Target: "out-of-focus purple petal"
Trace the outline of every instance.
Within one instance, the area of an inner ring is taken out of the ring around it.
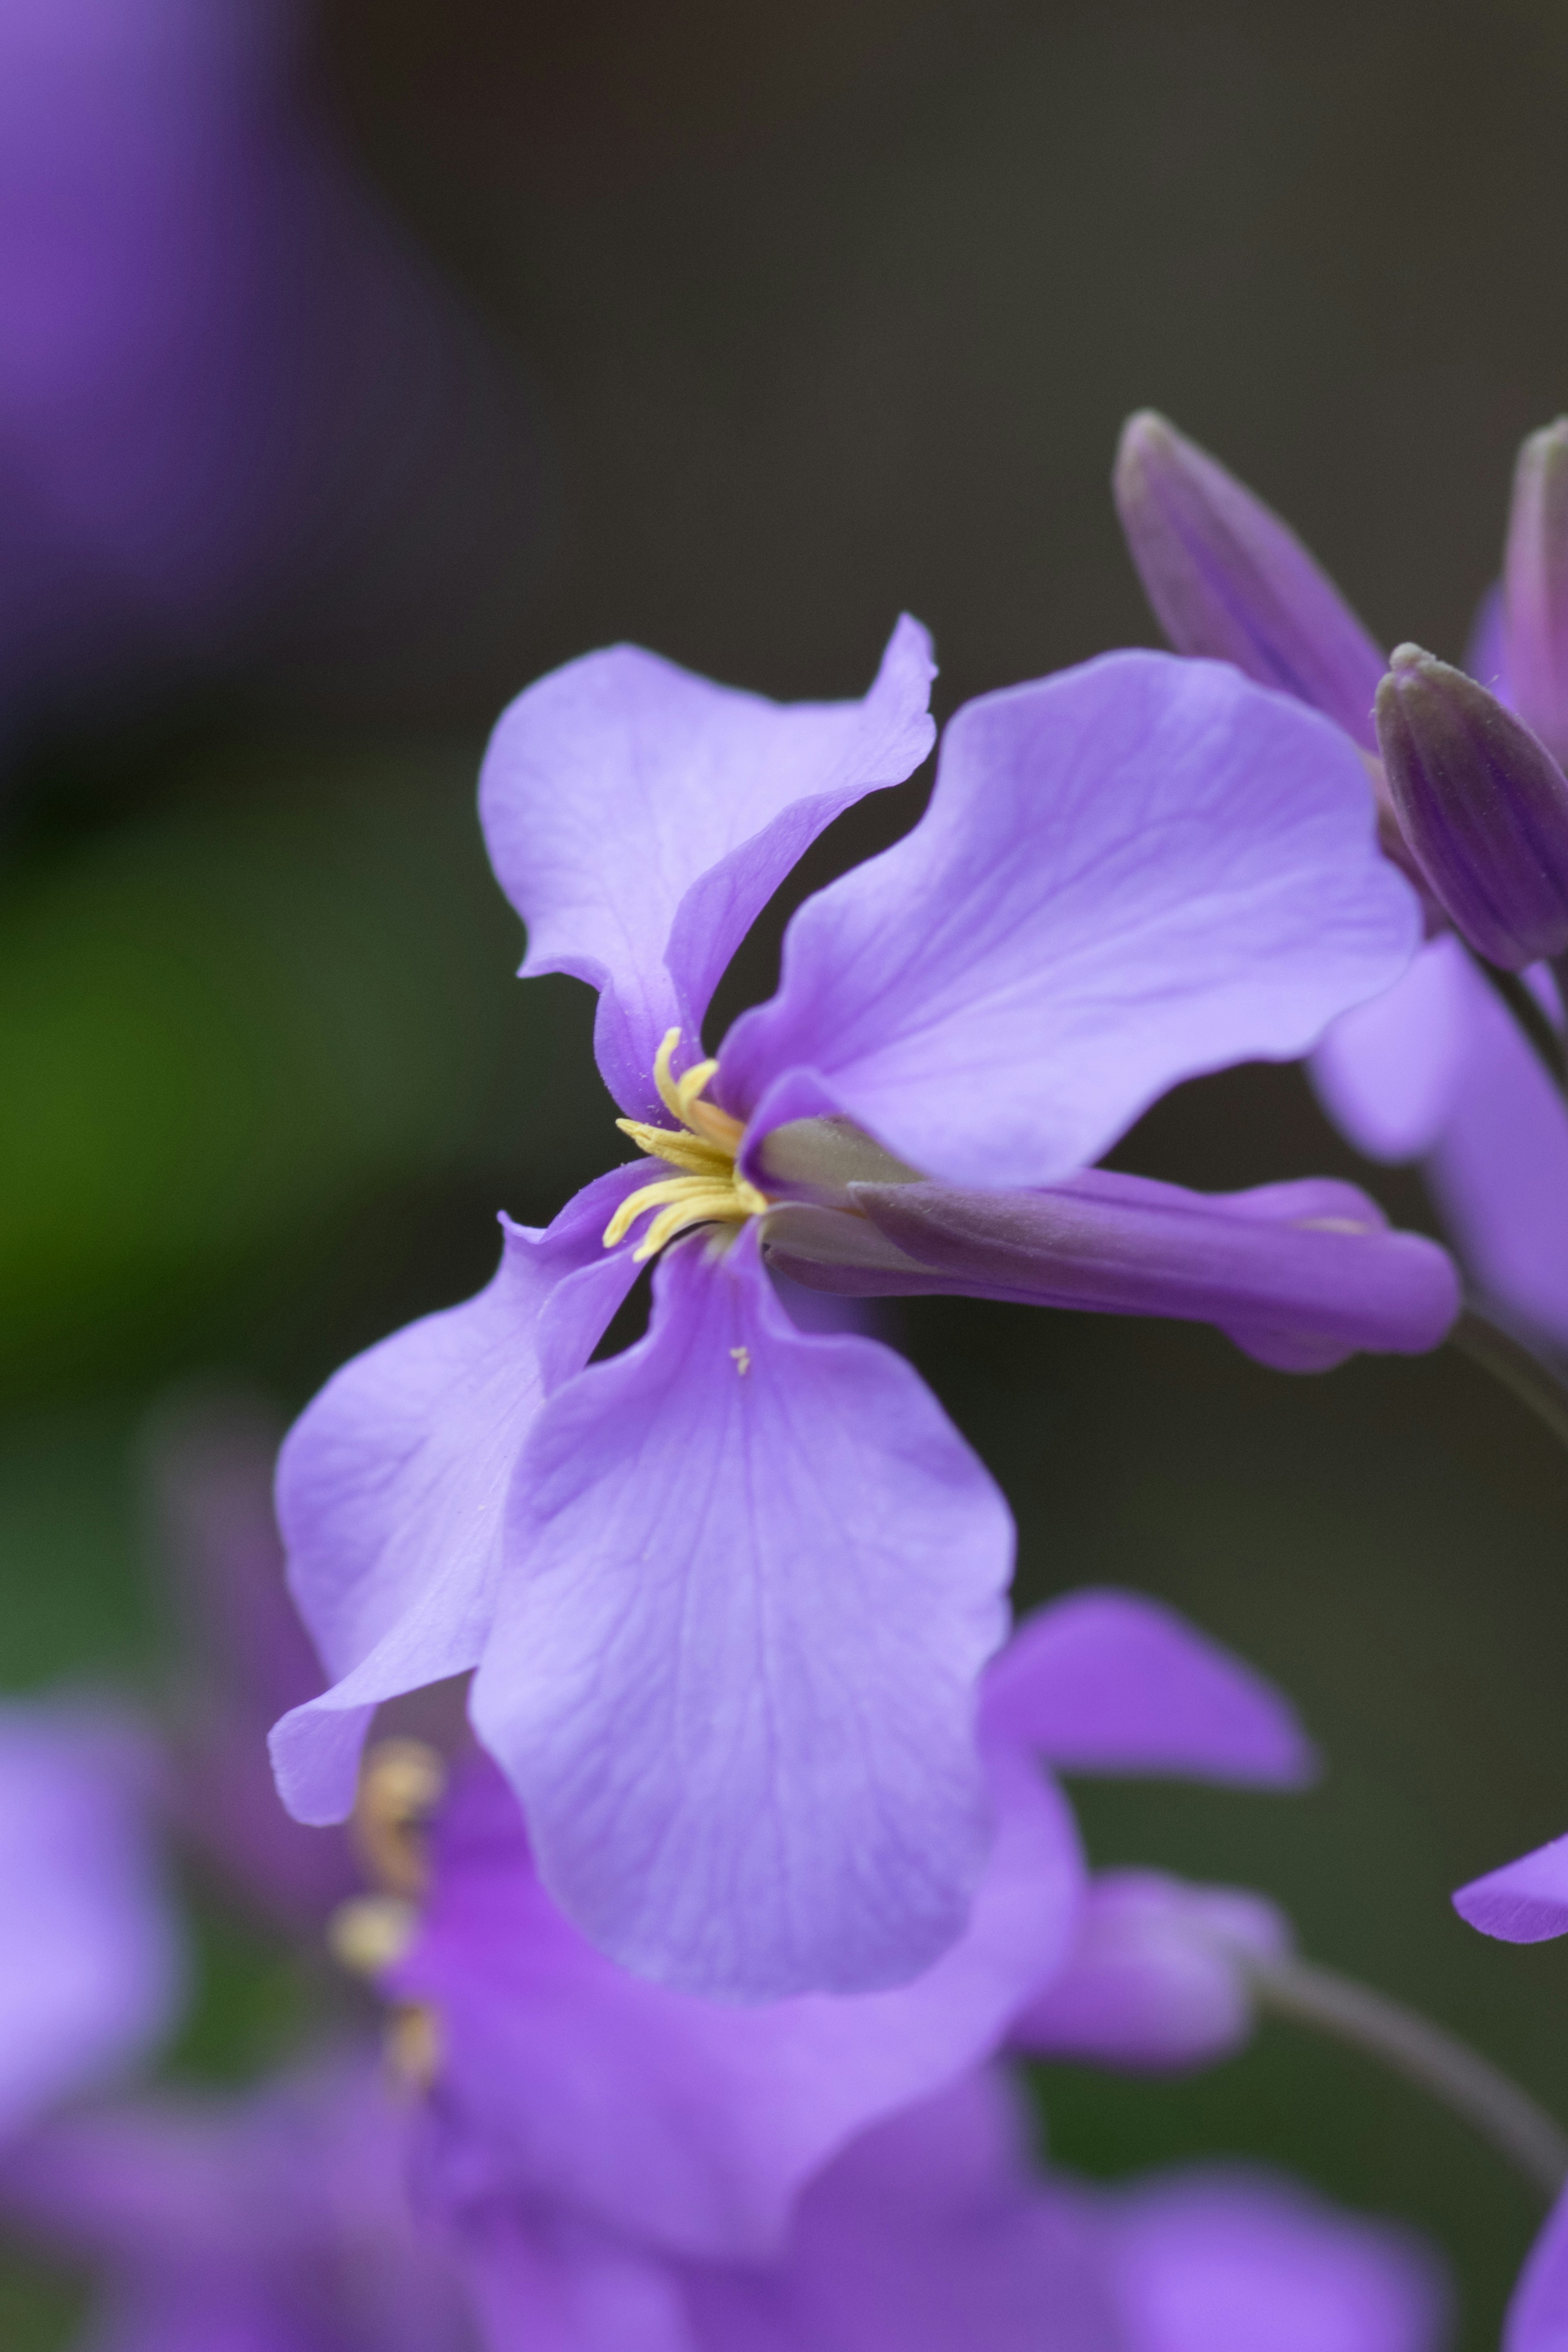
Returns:
[[[1448,1119],[1426,1164],[1426,1177],[1454,1244],[1478,1289],[1514,1319],[1560,1344],[1568,1342],[1568,1109],[1511,1017],[1479,972],[1467,974],[1470,1003],[1468,1045]]]
[[[468,2216],[453,2247],[479,2324],[481,2352],[696,2352],[679,2273],[669,2266],[563,2213],[499,2202]]]
[[[475,1727],[521,1796],[545,1885],[587,1936],[627,1967],[685,1990],[746,1999],[875,1989],[916,1976],[960,1933],[984,1860],[986,1811],[973,1738],[975,1676],[1003,1634],[1013,1529],[1003,1498],[910,1366],[874,1341],[797,1332],[777,1303],[747,1228],[725,1254],[700,1236],[675,1245],[658,1265],[649,1334],[626,1353],[593,1366],[546,1406],[523,1454],[508,1514],[508,1570],[472,1699]]]
[[[1113,478],[1116,501],[1131,551],[1154,613],[1178,652],[1228,660],[1255,679],[1323,711],[1367,751],[1375,747],[1370,713],[1384,662],[1378,647],[1326,573],[1290,529],[1237,478],[1152,410],[1131,416],[1123,431]]]
[[[1152,1871],[1120,1870],[1097,1874],[1091,1881],[1068,1961],[1014,2025],[1013,2042],[1033,2054],[1135,2069],[1183,2068],[1212,2062],[1245,2046],[1252,2029],[1255,2009],[1243,1965],[1247,1956],[1276,1959],[1290,1950],[1289,1923],[1268,1899],[1247,1890],[1192,1885]]]
[[[1513,485],[1504,566],[1503,596],[1506,661],[1514,704],[1521,717],[1560,759],[1568,753],[1568,420],[1561,419],[1527,438],[1520,450]]]
[[[1289,1704],[1257,1673],[1161,1603],[1125,1591],[1089,1590],[1050,1603],[1026,1620],[985,1675],[981,1717],[985,1738],[1027,1747],[1064,1770],[1114,1774],[1150,1773],[1260,1786],[1300,1787],[1316,1772],[1316,1758]]]
[[[1110,2278],[1129,2352],[1437,2352],[1447,2337],[1453,2301],[1443,2266],[1426,2242],[1394,2224],[1368,2221],[1267,2173],[1217,2168],[1184,2172],[1114,2193],[1104,2200]]]
[[[528,688],[500,718],[487,753],[480,782],[480,813],[494,872],[530,931],[523,977],[566,971],[600,991],[595,1049],[607,1086],[627,1113],[665,1119],[653,1082],[654,1055],[669,1027],[681,1028],[685,1062],[700,1058],[700,1024],[714,986],[752,922],[806,847],[835,816],[867,793],[904,781],[930,752],[935,733],[926,708],[934,667],[925,630],[906,616],[893,634],[876,683],[860,703],[784,706],[708,682],[636,647],[621,646],[582,657]]]
[[[1568,1932],[1568,1835],[1553,1841],[1460,1888],[1453,1897],[1455,1908],[1468,1923],[1489,1936],[1513,1943],[1531,1943],[1550,1939]]]
[[[489,1631],[500,1560],[501,1510],[521,1445],[545,1396],[584,1365],[637,1275],[628,1251],[605,1252],[602,1231],[620,1199],[644,1179],[640,1168],[620,1168],[587,1186],[544,1232],[504,1223],[501,1265],[489,1285],[472,1300],[409,1326],[342,1368],[293,1427],[279,1460],[278,1503],[292,1591],[334,1685],[283,1717],[271,1735],[273,1761],[282,1799],[298,1819],[319,1823],[343,1819],[353,1803],[359,1751],[376,1703],[474,1666]]]
[[[244,1894],[293,1924],[314,1925],[358,1883],[347,1840],[305,1830],[283,1810],[268,1762],[267,1734],[276,1717],[318,1691],[321,1668],[286,1587],[283,1552],[271,1496],[279,1430],[263,1407],[233,1394],[186,1404],[162,1421],[153,1433],[151,1465],[164,1558],[174,1579],[188,1649],[180,1694],[180,1768],[170,1794],[183,1829]]]
[[[0,2135],[9,2137],[60,2099],[99,2084],[147,2053],[171,2026],[184,1989],[182,1941],[149,1830],[157,1761],[130,1725],[67,1707],[17,1702],[0,1708]]]
[[[1460,942],[1450,934],[1431,940],[1391,990],[1340,1016],[1321,1039],[1309,1065],[1313,1087],[1328,1116],[1358,1150],[1374,1160],[1400,1163],[1428,1151],[1452,1114],[1467,1055],[1474,975]]]
[[[1439,1343],[1459,1309],[1458,1281],[1445,1251],[1422,1236],[1390,1232],[1382,1209],[1354,1187],[1331,1180],[1309,1180],[1212,1198],[1131,1175],[1096,1170],[1042,1191],[983,1192],[922,1184],[854,1185],[855,1207],[907,1255],[939,1271],[943,1288],[1026,1303],[1210,1321],[1231,1332],[1245,1349],[1259,1333],[1296,1341],[1316,1370],[1362,1349],[1421,1352]],[[787,1236],[787,1212],[775,1229]]]
[[[1509,668],[1506,630],[1500,583],[1495,583],[1483,593],[1476,612],[1464,663],[1467,671],[1510,709],[1516,708]]]
[[[1502,2334],[1502,2352],[1560,2352],[1568,2340],[1568,2195],[1560,2197],[1524,2264],[1509,2305]]]
[[[1024,2121],[1009,2085],[996,2074],[982,2072],[862,2136],[805,2191],[788,2262],[773,2272],[694,2272],[688,2282],[690,2305],[701,2352],[801,2352],[801,2347],[832,2347],[838,2352],[1126,2352],[1108,2289],[1099,2234],[1071,2199],[1041,2192],[1031,2176]]]
[[[374,2053],[338,2053],[235,2099],[163,2097],[59,2118],[0,2162],[0,2210],[50,2248],[95,2269],[105,2282],[107,2313],[92,2340],[122,2352],[194,2351],[322,2352],[362,2344],[379,2352],[472,2352],[457,2287],[439,2248],[416,2226],[405,2189],[410,2114],[389,2092]]]
[[[1227,666],[1131,651],[968,704],[948,725],[931,807],[910,836],[805,902],[786,932],[780,993],[740,1017],[720,1051],[719,1089],[729,1108],[753,1116],[754,1142],[784,1119],[836,1108],[928,1176],[963,1185],[1042,1185],[1095,1160],[1152,1099],[1181,1079],[1250,1057],[1289,1058],[1307,1050],[1338,1013],[1393,984],[1415,949],[1419,921],[1411,890],[1377,851],[1363,762],[1342,733],[1315,713],[1253,686]],[[822,1098],[803,1099],[801,1073]]]
[[[393,1998],[433,2003],[442,2019],[442,2072],[433,2096],[425,2172],[429,2200],[450,2211],[491,2199],[560,2198],[610,2229],[686,2256],[743,2262],[779,2255],[798,2190],[846,2143],[879,2118],[922,2099],[992,2054],[1027,1995],[1059,1965],[1077,1912],[1082,1869],[1071,1816],[1056,1790],[1021,1759],[1003,1758],[992,1778],[998,1834],[964,1936],[927,1974],[893,1991],[847,1998],[819,1995],[750,2007],[693,2000],[633,1976],[598,1954],[551,1903],[533,1872],[516,1801],[490,1766],[477,1766],[458,1788],[437,1831],[432,1893],[416,1941],[380,1980]]]

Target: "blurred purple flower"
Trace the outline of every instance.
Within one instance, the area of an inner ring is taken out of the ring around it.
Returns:
[[[1124,1869],[1104,1872],[1089,1881],[1067,1962],[1013,2025],[1012,2045],[1034,2055],[1139,2070],[1163,2070],[1206,2064],[1243,2048],[1252,2033],[1256,2011],[1246,1963],[1279,1958],[1291,1948],[1289,1923],[1268,1899],[1244,1889],[1190,1885],[1156,1872]]]
[[[994,2053],[1059,1976],[1080,1920],[1084,1874],[1071,1814],[1040,1764],[1092,1772],[1144,1772],[1257,1786],[1296,1787],[1312,1769],[1312,1755],[1286,1704],[1247,1668],[1164,1609],[1130,1594],[1088,1591],[1056,1603],[1029,1621],[989,1669],[981,1695],[981,1732],[997,1832],[966,1932],[928,1972],[892,1991],[742,2007],[708,2002],[647,1982],[603,1957],[555,1907],[536,1875],[517,1799],[486,1759],[460,1778],[435,1825],[428,1899],[408,1945],[377,1977],[383,1993],[431,2012],[437,2052],[421,2165],[426,2200],[447,2214],[481,2209],[495,2199],[555,2198],[599,2226],[686,2256],[751,2261],[777,2255],[800,2188],[846,2142],[882,2116],[912,2105]]]
[[[1440,2265],[1411,2233],[1350,2216],[1267,2174],[1204,2170],[1104,2192],[1032,2168],[1023,2113],[1002,2078],[981,2071],[859,2137],[805,2190],[784,2259],[769,2266],[639,2264],[623,2243],[571,2235],[538,2210],[493,2206],[463,2246],[491,2352],[535,2339],[545,2294],[571,2321],[548,2341],[605,2352],[804,2352],[830,2344],[838,2352],[1436,2352],[1446,2335],[1449,2302]]]
[[[1451,933],[1435,937],[1389,992],[1342,1013],[1311,1056],[1311,1078],[1326,1110],[1355,1147],[1377,1161],[1419,1160],[1474,1284],[1506,1317],[1568,1343],[1568,1225],[1559,1207],[1568,1187],[1568,1113],[1535,1055]],[[1117,499],[1131,549],[1155,612],[1180,653],[1222,657],[1332,718],[1368,759],[1386,848],[1411,872],[1375,751],[1371,706],[1386,661],[1333,584],[1283,522],[1227,471],[1160,418],[1143,415],[1129,421],[1117,464]],[[1506,593],[1485,599],[1466,667],[1554,750],[1566,749],[1558,715],[1568,696],[1568,604],[1563,480],[1568,437],[1560,425],[1524,445],[1510,521]],[[1549,1017],[1561,1017],[1553,982],[1541,971],[1531,976]]]
[[[180,1829],[237,1891],[288,1925],[313,1928],[361,1882],[346,1833],[306,1831],[281,1806],[268,1758],[267,1731],[280,1712],[309,1698],[321,1687],[321,1668],[288,1594],[271,1486],[280,1427],[261,1408],[239,1397],[215,1397],[167,1412],[151,1434],[149,1462],[159,1557],[168,1573],[183,1655],[173,1735],[177,1767],[169,1775],[171,1808]]]
[[[237,2098],[163,2097],[51,2122],[0,2163],[0,2214],[58,2253],[89,2265],[104,2282],[91,2340],[94,2352],[470,2352],[466,2301],[440,2250],[417,2230],[405,2193],[407,2114],[388,2093],[374,2056],[348,2051]]]
[[[505,536],[525,541],[534,466],[491,357],[450,294],[356,179],[300,88],[303,9],[279,0],[9,0],[0,20],[0,698],[6,714],[107,671],[124,680],[174,662],[288,662],[386,684],[452,654],[428,619],[444,606],[478,623]]]
[[[814,1258],[861,1259],[873,1223],[852,1186],[1040,1187],[1078,1176],[1163,1088],[1226,1061],[1302,1052],[1339,1010],[1390,983],[1414,946],[1414,901],[1374,849],[1360,760],[1325,723],[1218,667],[1128,654],[969,705],[949,726],[931,809],[907,839],[807,901],[788,927],[779,993],[736,1021],[713,1063],[695,1061],[710,992],[751,923],[811,839],[853,800],[905,778],[931,748],[929,642],[904,620],[864,703],[785,708],[716,688],[631,648],[588,656],[531,687],[501,719],[485,762],[480,805],[494,868],[531,929],[526,973],[568,970],[600,990],[595,1051],[634,1141],[673,1176],[623,1167],[585,1189],[544,1234],[508,1227],[501,1271],[479,1298],[401,1332],[339,1373],[286,1442],[279,1490],[293,1589],[335,1685],[274,1733],[280,1789],[301,1819],[340,1819],[353,1802],[356,1753],[379,1700],[477,1665],[473,1721],[520,1795],[545,1885],[595,1943],[656,1980],[742,1998],[870,1990],[915,1976],[960,1934],[984,1861],[986,1811],[972,1728],[975,1675],[1002,1635],[1012,1532],[1003,1498],[907,1364],[868,1339],[795,1329],[763,1276],[773,1228],[811,1221]],[[1458,1304],[1443,1254],[1345,1216],[1236,1208],[1251,1244],[1271,1213],[1282,1227],[1278,1297],[1254,1248],[1248,1283],[1200,1281],[1189,1227],[1163,1244],[1186,1256],[1186,1313],[1211,1315],[1277,1360],[1311,1328],[1298,1252],[1312,1252],[1336,1354],[1360,1300],[1372,1345],[1434,1346]],[[674,1239],[656,1273],[648,1336],[610,1361],[586,1362],[643,1258]],[[1142,1195],[1122,1220],[1153,1311],[1171,1311]],[[1377,1272],[1391,1250],[1416,1272],[1394,1317]],[[1101,1255],[1118,1202],[1100,1195]]]
[[[47,2109],[112,2077],[147,2054],[170,2027],[184,1990],[184,1957],[161,1873],[151,1822],[160,1792],[158,1759],[133,1726],[79,1704],[11,1701],[0,1707],[0,2137],[9,2140]]]

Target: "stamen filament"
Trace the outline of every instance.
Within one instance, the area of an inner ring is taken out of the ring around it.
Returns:
[[[700,1098],[719,1067],[712,1059],[697,1064],[676,1080],[670,1069],[681,1032],[675,1028],[666,1034],[656,1057],[654,1077],[659,1097],[681,1125],[671,1130],[641,1121],[622,1118],[616,1123],[645,1154],[684,1171],[638,1188],[620,1204],[604,1232],[604,1246],[615,1247],[647,1212],[658,1211],[633,1255],[637,1263],[651,1257],[679,1233],[698,1223],[741,1223],[769,1207],[767,1197],[737,1172],[736,1162],[744,1130],[742,1121]]]

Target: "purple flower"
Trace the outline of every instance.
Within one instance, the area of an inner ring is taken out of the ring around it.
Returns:
[[[981,1692],[980,1729],[997,1832],[966,1931],[930,1970],[899,1989],[859,1996],[809,1995],[760,2007],[708,2002],[646,1981],[603,1957],[559,1910],[538,1880],[516,1799],[488,1761],[463,1775],[436,1823],[428,1901],[406,1948],[377,1978],[384,1995],[429,2012],[437,2053],[421,2167],[426,2201],[441,2212],[468,2216],[497,2200],[553,2199],[598,2226],[682,2255],[740,2261],[777,2256],[802,2187],[848,2140],[884,2116],[911,2105],[999,2050],[1060,1974],[1080,1927],[1084,1875],[1071,1813],[1040,1764],[1095,1772],[1151,1772],[1279,1788],[1298,1785],[1312,1769],[1312,1755],[1287,1706],[1249,1670],[1162,1607],[1128,1594],[1088,1591],[1056,1603],[1029,1621],[989,1669]]]
[[[312,1928],[361,1882],[345,1835],[308,1831],[291,1819],[279,1801],[267,1754],[267,1730],[281,1710],[305,1699],[319,1686],[319,1669],[289,1595],[270,1492],[279,1432],[269,1415],[245,1399],[215,1397],[184,1408],[155,1429],[151,1452],[152,1486],[184,1652],[176,1694],[175,1769],[168,1774],[170,1808],[178,1828],[247,1898],[288,1925]]]
[[[148,1826],[156,1794],[157,1761],[130,1725],[77,1706],[12,1702],[0,1708],[0,2136],[7,2140],[47,2109],[111,2077],[148,2053],[171,2025],[183,1990],[184,1958]]]
[[[1266,2173],[1204,2169],[1105,2192],[1033,2168],[1021,2106],[1002,2077],[982,2070],[859,2137],[804,2192],[785,2255],[772,2265],[668,2264],[568,2227],[540,2208],[492,2207],[461,2250],[491,2352],[538,2338],[544,2314],[559,2315],[551,2342],[591,2352],[792,2352],[829,2345],[847,2352],[1434,2352],[1447,2332],[1447,2283],[1429,2251],[1406,2231],[1352,2217]]]
[[[1474,1284],[1506,1314],[1558,1340],[1568,1339],[1568,1228],[1558,1210],[1568,1178],[1568,1115],[1534,1055],[1451,935],[1436,937],[1388,993],[1344,1013],[1312,1055],[1311,1078],[1326,1110],[1358,1150],[1379,1161],[1418,1159]],[[1118,463],[1118,499],[1131,549],[1155,609],[1177,649],[1193,656],[1221,653],[1255,678],[1279,686],[1333,719],[1368,756],[1376,747],[1370,712],[1384,658],[1336,589],[1284,524],[1232,476],[1159,418],[1131,419]],[[1555,751],[1565,746],[1558,713],[1568,701],[1568,630],[1562,586],[1568,574],[1562,477],[1568,435],[1557,425],[1525,444],[1516,481],[1503,594],[1487,598],[1468,658],[1468,671]],[[1420,879],[1400,836],[1380,764],[1370,761],[1386,849]],[[1560,1012],[1550,980],[1531,975],[1551,1018]]]
[[[95,2352],[472,2352],[465,2297],[441,2250],[417,2230],[405,2193],[407,2115],[388,2094],[374,2056],[345,2051],[234,2099],[166,2097],[56,2120],[0,2164],[0,2212],[55,2251],[90,2267],[103,2282],[102,2306],[91,2338]]]
[[[1268,1899],[1244,1889],[1187,1885],[1159,1872],[1125,1869],[1100,1873],[1089,1885],[1068,1962],[1013,2025],[1013,2046],[1037,2055],[1138,2070],[1183,2068],[1213,2062],[1245,2047],[1255,2023],[1255,2004],[1247,1978],[1247,1960],[1278,1958],[1289,1951],[1292,1939],[1288,1921]]]
[[[686,1990],[754,1999],[879,1988],[913,1977],[960,1935],[983,1869],[989,1827],[973,1726],[976,1675],[1003,1635],[1013,1536],[1003,1498],[907,1364],[869,1339],[795,1329],[764,1276],[772,1219],[831,1218],[851,1265],[868,1231],[855,1185],[1038,1188],[1077,1177],[1165,1087],[1242,1056],[1300,1054],[1338,1011],[1391,983],[1412,950],[1415,905],[1373,846],[1361,760],[1326,723],[1220,667],[1127,653],[969,705],[949,726],[931,809],[907,839],[807,901],[788,927],[779,993],[740,1017],[710,1062],[697,1059],[708,998],[748,926],[811,838],[855,799],[906,777],[930,749],[928,641],[904,621],[864,703],[784,708],[711,686],[632,648],[590,656],[531,687],[503,717],[486,760],[480,802],[492,863],[531,930],[526,973],[568,970],[599,989],[596,1054],[645,1161],[597,1180],[542,1234],[507,1227],[502,1268],[480,1297],[384,1341],[330,1382],[284,1446],[279,1496],[294,1591],[335,1685],[274,1734],[280,1789],[301,1819],[335,1820],[352,1805],[357,1749],[378,1700],[477,1665],[473,1721],[521,1800],[543,1884],[590,1939],[633,1969]],[[1350,1250],[1338,1215],[1314,1239],[1331,1352],[1354,1343],[1345,1301],[1375,1297],[1364,1344],[1435,1345],[1457,1305],[1447,1261],[1415,1244],[1421,1272],[1394,1314],[1377,1271],[1394,1243],[1370,1223]],[[1322,1221],[1310,1213],[1284,1244],[1282,1296],[1271,1302],[1258,1270],[1184,1307],[1249,1332],[1314,1333],[1294,1252]],[[620,1357],[586,1363],[640,1260],[671,1242],[656,1270],[648,1335]]]

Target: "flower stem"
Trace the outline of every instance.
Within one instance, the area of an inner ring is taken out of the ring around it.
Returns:
[[[1451,2108],[1502,2153],[1551,2201],[1568,2180],[1568,2136],[1521,2087],[1458,2037],[1395,2000],[1334,1971],[1302,1959],[1248,1960],[1247,1978],[1261,2008],[1327,2034],[1380,2059]]]
[[[1568,1383],[1549,1361],[1472,1304],[1467,1305],[1449,1334],[1449,1342],[1491,1375],[1534,1413],[1560,1442],[1568,1446]]]
[[[1503,1002],[1560,1095],[1568,1095],[1568,1066],[1564,1062],[1563,1043],[1557,1028],[1521,975],[1492,964],[1471,950],[1471,961]]]

